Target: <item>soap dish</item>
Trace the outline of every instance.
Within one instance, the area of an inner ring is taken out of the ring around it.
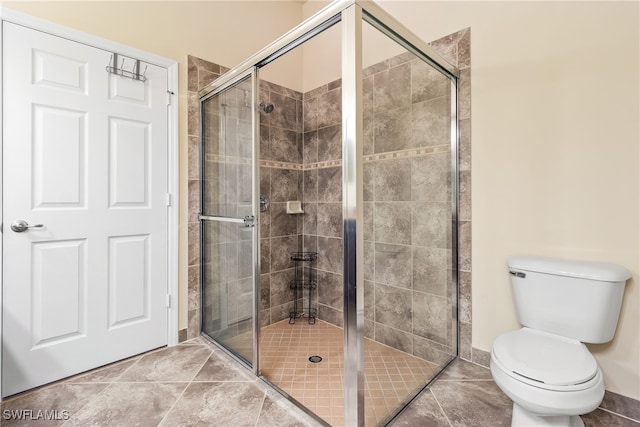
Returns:
[[[286,204],[286,213],[289,214],[300,214],[304,213],[302,209],[302,206],[300,201],[287,201]]]

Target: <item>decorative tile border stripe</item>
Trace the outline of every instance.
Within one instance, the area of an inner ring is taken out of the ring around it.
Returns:
[[[293,163],[264,160],[260,160],[260,167],[268,167],[277,169],[300,170],[304,170],[306,165]]]
[[[223,156],[215,154],[206,154],[206,161],[209,162],[234,164],[251,165],[251,158],[232,156]]]
[[[279,169],[300,170],[302,171],[318,169],[333,167],[340,167],[342,164],[342,160],[335,160],[305,164],[298,164],[292,163],[261,160],[259,165],[262,167],[267,167]]]
[[[439,145],[435,146],[427,147],[387,152],[378,154],[364,155],[364,161],[367,162],[385,160],[400,158],[416,157],[426,155],[438,153],[450,152],[450,145]]]
[[[304,165],[304,170],[309,170],[326,168],[333,167],[338,167],[342,166],[342,161],[343,160],[340,159],[336,160],[332,160],[323,162],[319,162],[307,164]]]
[[[450,145],[439,145],[437,146],[427,147],[374,154],[364,156],[364,163],[376,161],[415,157],[432,154],[450,152]],[[260,167],[266,167],[278,169],[298,170],[302,171],[342,166],[342,160],[332,160],[328,161],[303,164],[265,160],[260,160]],[[232,156],[222,156],[214,154],[206,154],[207,161],[222,163],[243,164],[247,165],[251,164],[252,159]]]

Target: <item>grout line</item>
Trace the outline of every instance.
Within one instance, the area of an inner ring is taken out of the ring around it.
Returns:
[[[182,398],[189,387],[191,383],[189,382],[184,388],[180,394],[175,400],[171,406],[167,411],[160,421],[157,425],[161,425],[168,416],[173,410],[176,406],[177,404]]]
[[[197,370],[189,382],[193,382],[197,376],[209,360],[214,353],[215,351],[215,349],[209,347],[210,352],[208,356],[206,357],[204,361]],[[206,348],[209,346],[204,346],[204,345],[202,346]]]
[[[459,359],[469,363],[473,364],[487,370],[490,370],[490,368],[486,366],[480,364],[476,362],[474,362],[470,360],[462,358]]]
[[[156,349],[145,353],[133,356],[129,359],[135,359],[134,363],[133,363],[122,372],[118,375],[109,381],[81,382],[74,383],[69,381],[69,384],[107,384],[99,393],[95,395],[73,413],[62,425],[63,426],[67,425],[73,418],[73,416],[78,414],[86,407],[95,400],[99,398],[99,396],[105,393],[107,389],[111,386],[115,384],[123,384],[116,381],[125,373],[140,361],[146,355],[157,351],[160,349]],[[114,366],[120,363],[124,363],[127,359],[125,359],[110,365]],[[76,375],[79,376],[88,375],[88,371],[87,373],[83,373]],[[107,369],[109,365],[106,366],[101,369]],[[100,370],[99,368],[94,371]]]
[[[264,389],[262,401],[260,407],[260,408],[257,412],[256,420],[254,426],[256,427],[260,427],[258,424],[260,417],[261,414],[264,408],[264,404],[266,400],[267,395],[267,391],[265,390]]]
[[[429,387],[429,391],[436,402],[439,408],[447,421],[451,427],[453,427],[453,425],[451,421],[446,413],[442,407],[439,401],[433,392],[434,391],[430,388]]]
[[[640,421],[634,419],[618,413],[601,407],[597,408],[603,411],[612,414],[612,415],[620,417],[638,424],[640,424]]]
[[[69,419],[65,421],[62,425],[63,426],[68,425],[66,424],[70,423],[74,416],[81,412],[84,408],[88,406],[90,403],[99,398],[99,396],[103,394],[113,383],[111,383],[105,387],[99,393],[95,395],[79,408],[72,414],[70,414]]]
[[[120,378],[134,366],[138,364],[146,355],[147,354],[143,355],[139,355],[135,361],[128,367],[111,381],[111,382],[115,383]]]

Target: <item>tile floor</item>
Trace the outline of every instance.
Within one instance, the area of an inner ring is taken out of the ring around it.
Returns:
[[[142,426],[310,426],[319,425],[287,400],[202,338],[198,338],[174,347],[160,349],[6,399],[0,405],[0,426],[110,426],[119,427]]]
[[[268,427],[319,426],[317,422],[235,363],[225,354],[200,338],[177,346],[154,351],[6,399],[0,405],[0,426],[173,426]],[[481,427],[510,426],[511,403],[493,382],[488,369],[465,361],[457,361],[427,390],[420,395],[391,425],[417,427],[425,426],[446,427],[458,426]],[[639,427],[640,423],[601,409],[583,416],[586,427]],[[45,420],[47,414],[58,420]]]
[[[291,325],[286,320],[261,328],[261,363],[262,375],[330,424],[335,426],[344,425],[343,386],[343,329],[319,320],[314,325],[309,325],[305,318]],[[365,423],[372,426],[383,420],[394,410],[418,387],[424,384],[426,378],[431,379],[439,366],[370,340],[365,339],[365,387],[367,391],[365,398]],[[322,357],[322,361],[318,363],[311,363],[308,357],[318,355]]]
[[[426,390],[404,411],[389,425],[395,427],[405,426],[410,427],[422,426],[437,427],[466,426],[475,427],[510,426],[512,402],[508,398],[493,382],[489,369],[469,362],[458,360],[427,390]],[[589,414],[581,416],[586,427],[640,427],[640,423],[599,408]]]

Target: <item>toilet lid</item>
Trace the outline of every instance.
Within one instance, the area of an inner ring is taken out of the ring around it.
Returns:
[[[526,328],[504,334],[498,337],[494,343],[493,352],[495,356],[506,369],[520,376],[549,385],[560,386],[576,385],[590,380],[597,374],[597,363],[584,344],[579,341]]]

